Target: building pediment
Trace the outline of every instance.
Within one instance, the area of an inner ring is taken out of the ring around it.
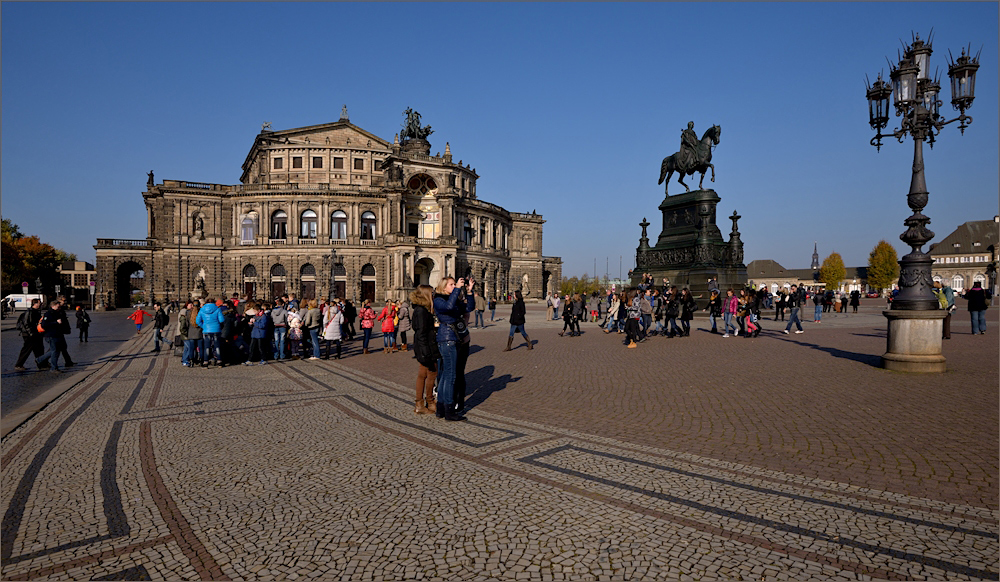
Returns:
[[[386,150],[390,148],[390,143],[346,121],[340,121],[332,123],[270,132],[264,132],[258,135],[258,143],[269,145],[292,144],[299,145],[314,145],[350,148],[375,149],[381,149]]]

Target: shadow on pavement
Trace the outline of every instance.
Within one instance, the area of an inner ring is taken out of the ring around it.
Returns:
[[[797,344],[806,347],[826,352],[835,357],[856,361],[873,367],[880,368],[881,360],[881,355],[877,354],[863,353],[852,352],[831,347],[821,346],[816,344],[790,339],[792,338],[779,337],[779,339]]]
[[[505,389],[509,383],[520,381],[521,377],[512,377],[509,373],[494,378],[495,366],[488,365],[471,372],[466,373],[467,394],[465,404],[466,410],[471,410],[488,399],[494,393]]]

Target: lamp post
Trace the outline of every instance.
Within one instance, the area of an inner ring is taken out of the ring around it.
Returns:
[[[917,34],[897,65],[890,68],[891,83],[884,83],[880,74],[875,83],[867,85],[870,125],[876,132],[870,143],[880,151],[882,137],[894,137],[901,143],[908,135],[915,141],[911,181],[907,202],[913,214],[903,222],[908,228],[899,238],[911,247],[911,251],[900,259],[899,292],[888,311],[884,312],[889,321],[889,349],[883,357],[883,367],[908,371],[945,371],[944,359],[941,353],[941,325],[945,315],[931,291],[933,259],[921,248],[935,236],[927,227],[931,220],[921,212],[927,204],[929,195],[926,187],[922,145],[926,140],[932,148],[937,136],[944,126],[959,120],[961,133],[973,119],[965,114],[974,99],[975,74],[979,66],[978,57],[972,58],[963,49],[960,57],[950,62],[948,72],[951,83],[953,107],[961,113],[958,117],[946,121],[940,113],[940,81],[930,76],[931,41],[923,42]],[[881,133],[890,120],[889,101],[890,95],[901,126],[886,134]]]

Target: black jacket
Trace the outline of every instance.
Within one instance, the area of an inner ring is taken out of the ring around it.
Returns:
[[[430,369],[435,369],[436,363],[440,356],[436,338],[433,316],[425,306],[415,304],[412,309],[411,320],[411,326],[414,332],[414,353],[417,360],[421,365]]]
[[[162,308],[154,313],[154,328],[162,330],[166,327],[169,322],[169,317]]]
[[[523,325],[525,322],[525,306],[523,300],[516,300],[513,306],[510,318],[511,325]]]

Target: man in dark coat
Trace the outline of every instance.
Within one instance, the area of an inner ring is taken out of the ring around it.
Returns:
[[[40,309],[41,302],[38,298],[31,301],[31,307],[22,314],[18,320],[18,329],[23,341],[23,344],[13,370],[20,372],[27,370],[24,366],[29,355],[33,353],[36,361],[44,354],[42,334],[37,331],[37,326],[42,317],[42,313]]]
[[[968,302],[968,309],[970,313],[973,335],[978,334],[985,335],[986,331],[986,325],[985,314],[988,307],[987,299],[985,290],[981,288],[981,283],[977,281],[973,285],[972,289],[968,290],[963,296]]]

